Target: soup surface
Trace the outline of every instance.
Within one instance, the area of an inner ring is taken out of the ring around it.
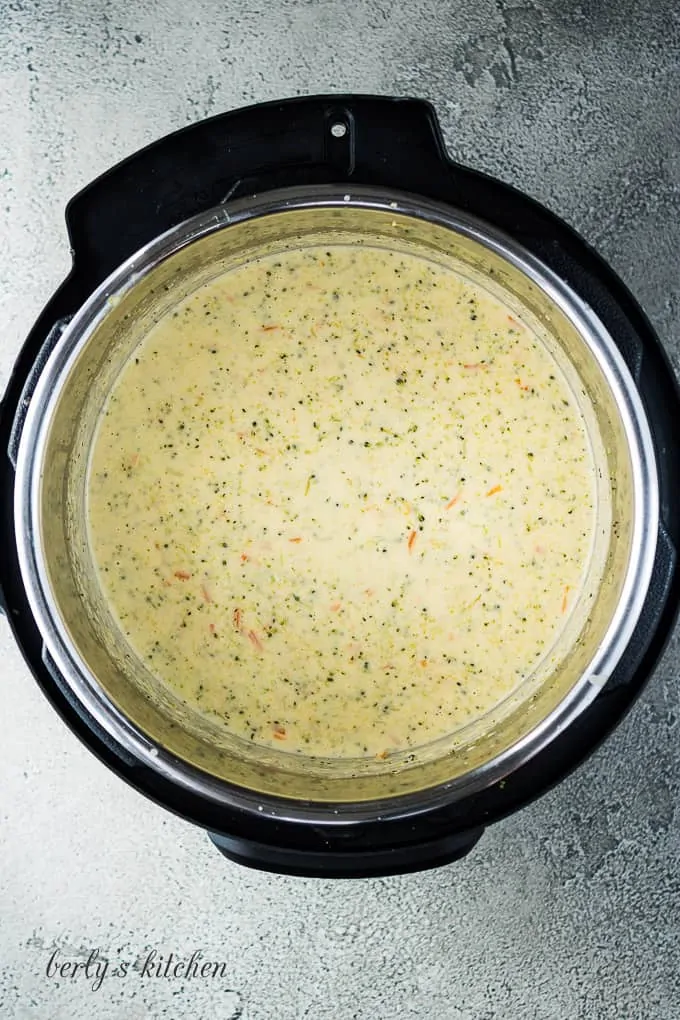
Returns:
[[[590,555],[595,525],[593,464],[583,421],[559,369],[539,338],[492,295],[452,271],[415,256],[362,246],[312,247],[260,259],[204,285],[157,324],[128,361],[107,401],[92,451],[88,489],[91,543],[103,590],[127,640],[149,669],[190,705],[246,740],[310,755],[382,757],[442,737],[491,710],[530,675],[558,637],[579,594]]]

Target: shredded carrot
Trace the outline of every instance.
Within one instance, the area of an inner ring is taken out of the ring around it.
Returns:
[[[364,590],[365,594],[370,597],[374,595],[374,589],[370,588],[368,588]]]
[[[529,385],[523,384],[520,378],[515,378],[515,382],[519,387],[522,391],[529,391],[530,388]]]
[[[253,645],[255,649],[261,652],[263,649],[263,645],[255,631],[251,629],[249,630],[247,635],[249,639]]]
[[[190,579],[191,575],[189,572],[182,570],[178,570],[173,573],[175,577],[181,580],[186,580]]]
[[[262,326],[262,330],[268,332],[280,329],[280,325],[276,324],[272,325],[264,325]]]
[[[463,363],[462,367],[467,370],[473,370],[486,369],[487,367],[486,362],[480,362],[476,363]]]
[[[445,510],[448,510],[454,507],[459,501],[463,491],[459,491],[445,506]]]
[[[212,603],[212,598],[205,584],[201,584],[201,593],[203,598],[206,603]]]
[[[240,632],[242,631],[242,613],[240,608],[236,608],[233,613],[233,621],[235,629]]]
[[[409,535],[408,541],[407,543],[409,552],[412,552],[417,536],[417,532],[414,530],[412,530]]]
[[[216,627],[214,623],[210,623],[209,625],[209,629],[212,634],[215,634],[216,632]]]
[[[427,658],[419,660],[419,665],[424,668],[425,667],[427,666],[428,662]]]
[[[508,321],[512,324],[516,326],[520,326],[520,324],[518,320],[511,315],[508,315]]]
[[[486,492],[486,496],[489,497],[501,491],[502,491],[502,487],[499,483]]]
[[[290,544],[291,543],[298,544],[302,542],[302,537],[294,537],[289,539]]]
[[[564,592],[562,602],[561,609],[562,615],[566,612],[568,605],[568,596],[571,589],[569,585],[564,586]]]
[[[245,563],[249,560],[249,556],[247,554],[243,553],[242,553],[240,557],[241,562]]]
[[[278,724],[273,725],[273,735],[275,739],[281,740],[285,740],[287,736],[286,729]]]
[[[331,603],[330,610],[333,612],[337,612],[339,611],[341,607],[341,603],[340,602],[336,602],[332,604]]]
[[[378,753],[377,753],[375,757],[380,760],[384,760],[388,758],[389,754],[388,750],[384,750]]]

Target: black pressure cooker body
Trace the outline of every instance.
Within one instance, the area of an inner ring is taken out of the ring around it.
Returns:
[[[505,184],[452,162],[446,154],[434,110],[423,101],[361,96],[321,96],[256,106],[203,121],[165,138],[125,160],[81,191],[68,205],[66,217],[73,258],[72,271],[41,314],[19,354],[0,409],[0,591],[5,612],[25,658],[47,698],[85,745],[116,773],[149,798],[208,831],[214,844],[229,858],[250,866],[281,873],[333,877],[354,877],[409,872],[444,864],[466,855],[488,826],[543,794],[584,760],[621,719],[649,678],[672,630],[680,595],[676,551],[680,546],[680,448],[674,441],[673,424],[680,420],[680,395],[665,353],[641,309],[615,274],[568,226],[534,201]],[[194,215],[222,203],[284,187],[343,184],[394,189],[443,202],[488,223],[512,237],[562,279],[594,310],[616,343],[637,385],[652,433],[659,479],[660,522],[652,580],[636,629],[612,676],[592,703],[541,752],[496,783],[446,806],[405,807],[403,815],[343,824],[341,811],[331,821],[320,812],[312,825],[286,818],[286,803],[259,815],[223,806],[164,777],[114,741],[79,703],[51,660],[30,609],[19,568],[14,513],[16,453],[22,422],[41,368],[69,319],[114,269],[151,240]]]

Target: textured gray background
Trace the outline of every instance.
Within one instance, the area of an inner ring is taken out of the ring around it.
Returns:
[[[237,1017],[249,1020],[677,1020],[680,1016],[680,772],[677,638],[642,700],[608,745],[555,793],[490,831],[469,860],[420,876],[338,884],[287,879],[243,871],[212,852],[201,833],[142,800],[89,755],[50,710],[26,670],[3,622],[0,631],[0,1016],[43,1020]],[[434,100],[453,156],[519,186],[563,215],[607,256],[641,301],[678,365],[680,315],[680,7],[676,0],[544,0],[468,0],[401,5],[391,0],[339,0],[106,2],[102,0],[0,0],[0,387],[31,322],[69,267],[62,208],[71,194],[112,163],[163,133],[217,112],[255,101],[331,89],[421,95]],[[134,960],[151,949],[227,961],[228,981],[108,978],[97,992],[80,979],[58,982],[44,973],[54,947],[72,959],[95,947],[112,959]]]

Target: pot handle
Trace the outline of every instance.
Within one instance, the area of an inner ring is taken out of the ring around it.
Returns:
[[[483,827],[464,832],[446,834],[431,841],[404,846],[369,850],[363,849],[352,852],[331,849],[313,850],[283,846],[274,846],[209,831],[208,835],[213,845],[229,860],[254,869],[301,877],[330,879],[380,877],[410,873],[447,865],[463,858],[472,851],[484,833]]]
[[[448,156],[435,110],[431,103],[422,100],[364,96],[321,97],[282,104],[273,109],[268,106],[252,108],[248,113],[266,134],[276,133],[276,158],[251,164],[249,172],[233,181],[221,202],[291,185],[301,186],[322,183],[371,186],[424,194],[439,191],[450,196],[456,166]],[[229,121],[225,115],[224,126],[229,132],[230,150],[248,152],[249,138],[239,138],[241,123]],[[307,150],[302,157],[300,150],[299,118],[302,118]]]
[[[56,321],[50,330],[30,370],[23,387],[10,433],[7,453],[12,465],[16,469],[19,444],[30,402],[40,376],[51,354],[73,316],[67,316]]]
[[[188,218],[233,199],[280,188],[327,184],[378,186],[451,199],[452,192],[464,194],[470,172],[456,166],[447,155],[435,111],[431,103],[418,99],[363,95],[318,95],[255,105],[206,119],[165,137],[118,164],[71,199],[66,216],[76,273],[83,293],[90,293],[106,276],[142,246]]]
[[[628,685],[632,677],[639,673],[642,662],[649,652],[654,635],[659,631],[662,616],[668,615],[672,618],[676,616],[679,607],[670,596],[674,581],[677,567],[677,550],[663,523],[660,522],[654,563],[648,593],[632,637],[621,660],[617,665],[603,690],[604,695]],[[654,661],[645,666],[644,673],[651,672],[663,649],[655,645],[653,652]],[[672,629],[670,624],[662,630],[669,634]]]

